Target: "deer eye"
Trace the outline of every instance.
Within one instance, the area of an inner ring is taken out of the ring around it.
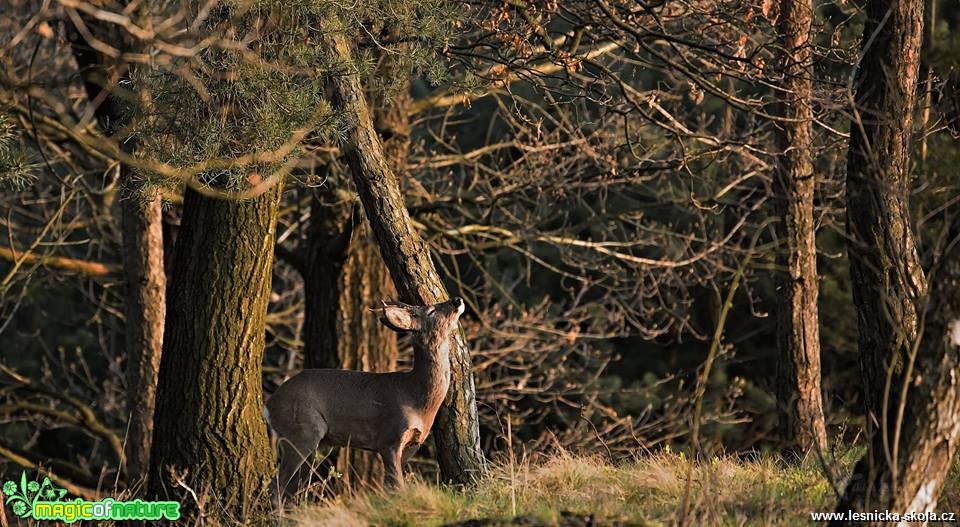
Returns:
[[[433,316],[434,312],[434,308],[430,308],[426,310],[426,316]]]

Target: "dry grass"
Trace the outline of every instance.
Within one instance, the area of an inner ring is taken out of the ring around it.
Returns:
[[[690,478],[690,499],[685,525],[809,525],[809,511],[830,510],[835,499],[833,491],[814,458],[792,466],[763,457],[746,461],[732,457],[718,457],[708,462],[692,463],[683,456],[667,452],[644,456],[630,463],[613,465],[596,458],[559,455],[545,463],[495,467],[487,478],[468,490],[458,491],[415,480],[396,492],[364,493],[349,498],[301,508],[287,517],[297,527],[374,525],[381,526],[437,526],[469,519],[502,519],[522,515],[536,517],[549,523],[556,522],[563,511],[594,515],[602,522],[621,522],[638,525],[675,524],[681,512],[688,474]],[[839,462],[847,469],[855,456],[851,454]]]

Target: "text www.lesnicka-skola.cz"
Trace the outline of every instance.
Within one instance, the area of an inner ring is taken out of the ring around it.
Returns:
[[[886,522],[951,522],[956,521],[956,514],[951,512],[910,512],[901,514],[896,512],[884,511],[860,512],[849,510],[844,512],[810,512],[811,519],[816,522],[837,521]]]

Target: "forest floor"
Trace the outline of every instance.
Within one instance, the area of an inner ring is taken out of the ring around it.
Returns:
[[[741,457],[718,457],[706,462],[692,463],[687,457],[670,452],[645,456],[627,464],[613,465],[594,458],[562,455],[545,462],[495,467],[488,477],[467,491],[454,490],[415,480],[397,491],[360,493],[353,496],[297,510],[289,519],[298,527],[377,525],[381,526],[428,526],[461,527],[551,526],[566,527],[597,526],[696,525],[812,525],[811,512],[831,512],[837,496],[815,457],[792,465],[763,456]],[[940,512],[960,512],[960,486],[955,467],[940,500]],[[860,453],[850,451],[834,462],[835,472],[846,475]]]

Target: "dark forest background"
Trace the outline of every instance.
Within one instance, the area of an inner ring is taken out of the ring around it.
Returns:
[[[410,343],[382,329],[367,308],[401,297],[391,280],[348,154],[356,119],[337,105],[325,75],[356,75],[409,215],[449,296],[462,296],[469,306],[461,321],[472,363],[481,450],[487,459],[502,459],[506,450],[544,456],[558,449],[622,460],[665,449],[713,454],[804,456],[809,446],[784,433],[778,410],[779,316],[785,293],[777,277],[783,270],[777,166],[790,150],[779,143],[785,73],[779,1],[657,2],[359,2],[354,12],[326,2],[50,2],[15,0],[0,6],[0,477],[5,479],[40,465],[77,491],[138,485],[120,461],[139,417],[128,401],[148,381],[131,375],[129,265],[124,265],[126,214],[146,211],[159,219],[164,285],[215,283],[231,264],[214,246],[181,247],[187,205],[208,209],[189,229],[235,229],[208,232],[213,244],[248,228],[273,235],[264,316],[236,309],[229,324],[261,323],[263,397],[304,366],[393,371],[411,363]],[[850,108],[860,79],[868,9],[893,9],[890,2],[814,2],[809,52],[815,228],[825,459],[867,443],[856,307],[853,300],[845,192],[849,139],[859,114]],[[909,134],[908,209],[920,261],[927,270],[939,261],[958,202],[957,78],[960,9],[955,2],[933,0],[926,5]],[[350,484],[381,478],[374,458],[343,452],[336,465]],[[297,146],[270,160],[194,170],[200,163],[283,148],[292,136]],[[216,327],[215,316],[186,302],[165,318]],[[437,447],[429,443],[413,463],[429,480],[439,472]],[[334,56],[326,45],[327,31],[349,36],[353,57]],[[268,195],[278,200],[274,226],[248,209]],[[234,287],[257,289],[255,265]]]

